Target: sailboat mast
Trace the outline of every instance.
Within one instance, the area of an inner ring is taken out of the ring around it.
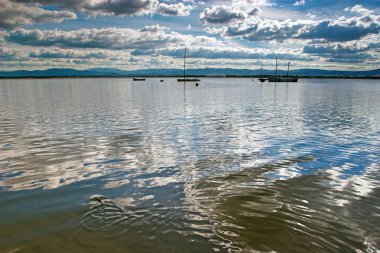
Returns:
[[[263,68],[262,59],[261,62],[261,72],[260,77],[262,77],[262,72]]]
[[[275,77],[277,77],[277,56],[276,58],[276,64],[275,73]]]
[[[290,60],[288,63],[287,76],[288,78],[289,72]]]
[[[185,47],[184,56],[184,65],[183,76],[185,82],[186,76],[186,50],[187,50]]]

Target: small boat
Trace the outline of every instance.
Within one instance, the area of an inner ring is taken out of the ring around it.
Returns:
[[[268,80],[270,82],[298,82],[298,78],[296,77],[269,77]]]
[[[133,77],[133,81],[145,81],[146,79],[145,78],[141,78]]]
[[[257,79],[261,82],[265,82],[267,79],[268,78],[263,78],[262,71],[263,70],[262,65],[262,59],[261,62],[261,71],[260,78]]]
[[[164,82],[165,81],[161,79],[160,82]]]
[[[178,78],[177,81],[180,82],[197,82],[201,80],[197,78],[186,78],[186,53],[187,49],[185,47],[184,56],[184,63],[183,78]]]
[[[200,81],[200,79],[194,78],[180,78],[176,80],[179,82],[195,82]]]
[[[268,80],[270,82],[298,82],[298,77],[289,77],[289,70],[290,62],[288,62],[288,66],[287,75],[286,77],[277,77],[277,57],[276,59],[276,63],[275,76],[273,77],[269,77]]]
[[[266,78],[262,78],[262,77],[258,79],[260,82],[264,82],[268,79]]]

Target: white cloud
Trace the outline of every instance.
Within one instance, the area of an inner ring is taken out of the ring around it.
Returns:
[[[156,25],[147,26],[140,30],[124,28],[83,29],[71,31],[55,30],[41,30],[37,29],[29,30],[21,28],[9,32],[6,36],[6,40],[22,45],[35,46],[41,46],[48,47],[53,46],[63,48],[92,48],[116,50],[134,49],[145,50],[166,47],[170,45],[185,46],[194,43],[198,45],[217,45],[219,42],[214,38],[202,36],[183,35],[172,31],[165,27]]]
[[[300,6],[305,5],[305,0],[299,0],[297,1],[292,5],[296,6]]]
[[[168,43],[174,43],[179,42],[178,34],[172,32],[168,32],[158,26],[148,26],[141,30],[129,29],[108,28],[100,29],[82,29],[73,31],[51,30],[44,30],[32,29],[34,30],[18,29],[10,32],[7,39],[12,42],[24,45],[41,46],[58,46],[66,48],[90,48],[113,49],[119,50],[124,49],[148,49],[155,48],[158,46],[164,46]]]
[[[123,15],[133,15],[146,14],[153,13],[159,3],[158,0],[79,0],[67,0],[63,1],[59,0],[14,0],[21,3],[36,3],[47,6],[55,5],[65,9],[76,10],[93,14],[100,14]]]
[[[9,61],[18,60],[22,58],[23,56],[23,52],[20,50],[7,47],[2,46],[1,48],[0,46],[0,57],[1,61]]]
[[[8,0],[0,0],[0,28],[10,29],[21,26],[29,25],[46,22],[59,23],[66,19],[75,19],[77,18],[75,13],[67,11],[51,11],[43,9],[35,5],[26,5],[18,3],[11,2]]]
[[[216,46],[193,46],[188,46],[188,52],[187,54],[188,58],[222,59],[273,59],[278,58],[283,59],[305,61],[309,61],[316,60],[317,57],[305,54],[302,51],[302,49],[294,49],[284,48],[279,47],[275,49],[261,48],[248,48],[238,47],[222,46],[224,47]],[[136,56],[147,55],[156,56],[160,55],[173,57],[178,58],[183,58],[183,47],[173,46],[169,47],[149,50],[133,50],[131,54]]]
[[[174,4],[169,4],[161,3],[159,4],[157,12],[162,15],[167,16],[188,16],[193,8],[193,6],[189,5],[184,5],[182,2]]]
[[[275,40],[282,41],[290,39],[307,40],[340,41],[348,41],[360,39],[371,34],[378,34],[380,31],[380,15],[364,15],[347,18],[343,17],[335,19],[311,20],[313,19],[281,20],[269,19],[258,17],[251,17],[231,23],[220,28],[206,28],[206,31],[213,33],[220,33],[225,36],[232,37],[237,37],[251,41],[268,41]]]
[[[29,52],[29,57],[34,58],[49,59],[56,58],[79,59],[107,59],[112,57],[116,57],[119,53],[113,52],[115,51],[97,50],[83,50],[64,49],[53,47],[51,48],[45,48],[37,50],[35,50],[30,53]]]
[[[13,0],[23,4],[36,3],[45,6],[57,6],[63,9],[74,10],[93,15],[138,15],[153,14],[157,13],[162,15],[171,16],[188,16],[193,8],[195,4],[191,2],[185,5],[184,3],[180,2],[172,4],[168,4],[164,2],[160,2],[159,0],[79,0],[67,0],[63,1],[59,0]]]
[[[207,8],[200,14],[200,18],[203,23],[211,23],[220,24],[227,23],[233,20],[245,19],[245,14],[240,10],[237,8],[230,7],[230,6],[219,5],[217,6],[212,6],[211,8]]]
[[[229,2],[233,4],[234,5],[248,7],[252,7],[269,6],[274,6],[278,5],[274,2],[269,0],[230,0]]]
[[[361,43],[355,42],[349,42],[341,43],[337,43],[319,44],[315,44],[307,45],[303,48],[303,52],[307,54],[319,56],[325,58],[326,61],[333,62],[345,62],[358,63],[375,60],[376,58],[371,50],[375,48],[380,48],[380,43],[376,44]]]
[[[164,26],[160,26],[159,24],[155,24],[155,25],[146,26],[141,29],[140,32],[153,32],[155,33],[168,31],[170,29]]]
[[[364,15],[368,15],[373,13],[373,11],[371,10],[369,10],[365,8],[361,5],[358,4],[350,8],[348,7],[344,9],[344,11],[354,13],[356,13]]]

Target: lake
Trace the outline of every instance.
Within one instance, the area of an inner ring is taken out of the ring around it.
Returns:
[[[160,79],[149,78],[144,82],[135,82],[127,78],[70,78],[66,79],[0,79],[0,252],[12,253],[31,252],[287,252],[380,252],[380,85],[379,80],[311,79],[300,79],[298,83],[263,83],[246,78],[203,78],[197,87],[192,83],[182,84],[171,78]]]

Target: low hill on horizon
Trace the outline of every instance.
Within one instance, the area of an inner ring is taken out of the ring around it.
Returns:
[[[151,76],[183,76],[183,69],[149,69],[133,70],[129,71],[109,68],[95,68],[86,70],[66,69],[56,69],[34,70],[0,71],[0,78],[11,78],[46,77],[121,77],[144,76],[148,77]],[[311,69],[297,69],[289,71],[289,75],[304,77],[352,77],[356,78],[363,77],[380,77],[380,69],[377,69],[365,71],[351,71],[333,70]],[[260,68],[256,70],[225,68],[202,68],[198,69],[187,69],[186,74],[190,76],[231,76],[259,76],[261,72]],[[274,75],[274,71],[263,69],[263,76]],[[286,75],[286,71],[278,70],[277,75]]]

